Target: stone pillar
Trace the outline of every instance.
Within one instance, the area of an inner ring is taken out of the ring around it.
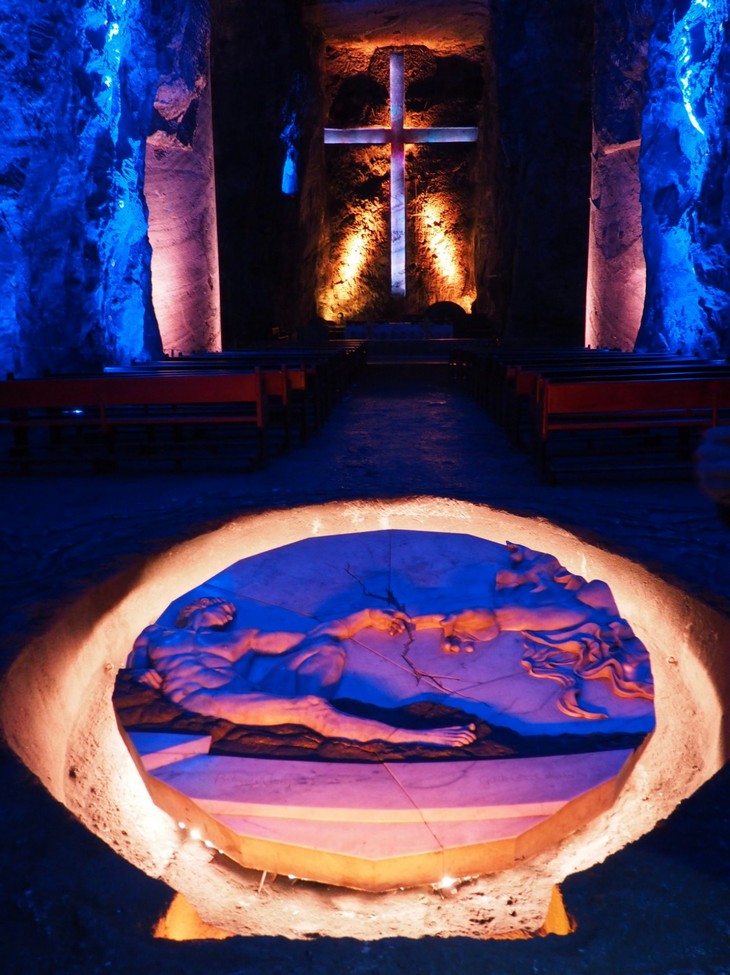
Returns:
[[[644,76],[651,17],[642,10],[642,0],[627,0],[623,4],[612,0],[597,0],[595,7],[595,37],[593,83],[593,141],[585,344],[592,347],[632,350],[640,327],[645,295],[645,267],[642,244],[639,161]]]
[[[152,247],[152,298],[164,351],[180,353],[221,350],[221,339],[217,229],[216,222],[211,93],[208,56],[210,29],[207,0],[182,0],[166,51],[169,62],[160,78],[154,105],[152,132],[147,140],[145,168],[145,194],[149,212],[149,236]]]
[[[639,170],[639,140],[617,145],[602,144],[596,133],[594,140],[592,171],[585,344],[590,347],[633,351],[643,312],[646,284],[646,275],[642,241]]]

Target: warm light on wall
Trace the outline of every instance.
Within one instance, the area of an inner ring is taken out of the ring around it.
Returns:
[[[324,319],[335,320],[341,316],[348,319],[356,317],[364,311],[372,299],[372,291],[362,278],[370,257],[384,243],[386,231],[384,216],[377,209],[366,212],[361,210],[353,228],[341,241],[319,297],[319,313]]]
[[[471,168],[479,132],[477,125],[443,125],[451,120],[463,121],[463,111],[452,97],[424,108],[412,87],[437,71],[435,52],[414,40],[398,50],[382,48],[367,52],[356,47],[335,50],[329,55],[331,100],[335,107],[347,80],[368,78],[383,89],[383,101],[365,98],[352,110],[332,109],[332,120],[348,120],[348,110],[356,124],[324,127],[324,138],[331,196],[330,246],[323,248],[318,302],[320,314],[328,320],[369,316],[375,321],[396,314],[417,315],[436,302],[456,302],[468,313],[477,297],[468,227],[474,217],[474,190]],[[367,260],[356,285],[347,265],[349,242],[341,239],[357,226],[359,234],[367,236],[365,216],[377,221],[377,230],[368,242]]]
[[[458,225],[458,204],[441,196],[429,196],[416,210],[416,254],[421,282],[420,290],[424,306],[440,301],[453,301],[469,313],[477,295],[466,258],[468,246]],[[353,226],[339,242],[319,295],[319,315],[328,320],[355,318],[363,314],[371,314],[379,299],[377,271],[373,268],[374,256],[384,249],[387,232],[385,215],[382,210],[374,207],[353,212]]]
[[[356,286],[358,277],[362,269],[365,260],[367,248],[365,238],[356,232],[345,242],[338,271],[338,280],[334,283],[335,293],[339,289],[350,289]],[[349,295],[352,296],[352,290]]]
[[[158,130],[148,138],[145,165],[145,196],[148,208],[148,234],[152,249],[151,268],[152,298],[163,350],[168,354],[220,350],[222,346],[219,283],[219,269],[214,172],[211,162],[213,147],[211,89],[206,72],[187,88],[182,83],[175,87],[176,98],[169,96],[170,85],[161,85],[155,105],[174,121],[197,106],[195,131],[190,144],[184,143],[168,132]]]
[[[449,290],[459,286],[462,275],[457,261],[456,250],[453,239],[449,237],[444,229],[444,214],[436,200],[429,200],[422,208],[419,222],[425,245],[433,257],[434,268],[443,283]]]
[[[432,301],[449,301],[459,304],[465,311],[470,312],[472,303],[476,298],[476,291],[470,284],[466,263],[463,258],[465,243],[454,224],[455,205],[438,197],[428,197],[417,214],[417,228],[419,252],[424,264],[422,271]]]
[[[173,243],[164,242],[154,247],[152,259],[152,296],[163,349],[167,354],[188,353],[199,351],[220,351],[222,344],[217,290],[211,297],[210,289],[197,286],[199,282],[192,280],[190,258],[199,256],[197,244],[190,242],[190,232],[183,225]],[[154,241],[157,228],[151,219],[150,238]],[[173,222],[169,217],[165,229],[169,236]],[[217,269],[217,254],[214,262]],[[150,206],[151,215],[154,209]]]

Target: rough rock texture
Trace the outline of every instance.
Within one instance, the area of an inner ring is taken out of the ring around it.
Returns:
[[[0,58],[3,92],[2,113],[3,145],[0,149],[0,178],[3,186],[0,270],[2,365],[22,373],[93,367],[103,362],[121,362],[158,349],[157,331],[150,303],[149,251],[142,186],[143,139],[148,130],[156,65],[154,38],[162,17],[153,15],[150,0],[131,2],[90,0],[72,5],[55,0],[39,5],[13,0],[0,11]]]
[[[647,263],[647,301],[636,348],[692,352],[704,357],[726,353],[730,329],[730,255],[727,116],[730,69],[727,29],[730,6],[726,0],[714,3],[684,0],[682,4],[662,3],[649,48],[647,104],[644,113],[641,170],[644,243]]]
[[[319,236],[322,207],[319,165],[308,168],[310,152],[316,156],[322,152],[319,112],[316,46],[302,23],[299,5],[283,0],[254,4],[241,0],[211,0],[211,60],[216,181],[219,232],[222,327],[225,346],[234,347],[242,341],[269,336],[274,328],[286,333],[307,322],[314,312],[314,258]],[[282,188],[284,164],[291,149],[298,190],[291,181]]]
[[[152,131],[147,140],[145,164],[145,195],[149,209],[149,235],[152,248],[152,298],[163,347],[168,354],[221,349],[218,271],[218,257],[208,52],[210,29],[207,0],[179,0],[177,13],[160,66],[161,74],[153,108]]]
[[[645,266],[642,244],[640,193],[638,171],[639,141],[613,146],[603,145],[594,137],[592,173],[585,343],[591,347],[633,351],[642,316],[645,296]]]
[[[535,3],[524,0],[497,0],[494,5],[495,50],[502,145],[505,156],[505,245],[512,260],[510,299],[505,335],[506,341],[519,344],[583,344],[586,280],[590,142],[591,137],[590,92],[591,55],[593,42],[593,3],[587,0]]]
[[[593,142],[587,303],[586,314],[586,345],[633,350],[641,320],[645,294],[645,269],[642,240],[639,172],[638,167],[646,56],[652,18],[643,0],[600,0],[595,6],[595,43],[593,59]]]
[[[213,89],[206,83],[206,0],[47,0],[33,4],[8,0],[0,12],[0,125],[0,368],[21,374],[94,368],[160,352],[155,300],[166,349],[216,348],[219,336],[208,97],[213,98],[224,344],[229,347],[275,333],[302,334],[315,313],[318,262],[331,243],[324,225],[328,187],[321,131],[328,105],[322,86],[325,46],[372,52],[392,45],[428,47],[441,60],[473,65],[480,44],[481,92],[470,96],[470,121],[476,104],[481,140],[476,150],[427,147],[440,198],[456,192],[459,202],[411,227],[413,264],[436,257],[424,231],[435,231],[440,246],[456,236],[464,254],[453,293],[416,284],[416,312],[441,298],[460,301],[501,324],[505,341],[522,345],[582,344],[588,262],[588,335],[593,344],[629,346],[636,329],[643,285],[637,199],[637,139],[643,139],[639,167],[647,291],[637,348],[725,354],[730,323],[730,249],[727,180],[728,0],[705,4],[699,0],[536,0],[463,0],[445,5],[431,0],[211,1]],[[362,183],[362,214],[375,226],[385,197],[386,163],[359,160],[356,150],[347,164]],[[435,91],[450,122],[448,76],[437,74],[420,113],[439,115]],[[387,287],[387,253],[368,259],[373,292]],[[149,133],[146,186],[154,253],[151,257],[143,186],[145,141]],[[591,65],[593,69],[593,191],[589,191],[591,135]],[[381,314],[415,309],[391,308],[385,297]]]
[[[453,301],[469,312],[475,296],[473,244],[480,199],[474,176],[478,151],[473,144],[408,146],[406,150],[406,301],[391,299],[389,218],[390,194],[390,146],[328,145],[325,153],[329,197],[326,246],[322,248],[318,291],[319,311],[326,319],[368,317],[373,320],[422,312],[438,301]],[[438,52],[419,44],[405,47],[405,84],[406,126],[416,128],[444,126],[475,126],[479,123],[484,49],[481,45],[456,53],[443,40]],[[329,46],[325,68],[328,127],[390,126],[389,48]]]
[[[400,46],[418,42],[438,49],[444,44],[452,48],[460,44],[470,47],[484,32],[490,0],[449,0],[448,4],[440,0],[302,0],[308,20],[329,37],[336,37],[343,44],[363,43],[372,49],[378,46]]]

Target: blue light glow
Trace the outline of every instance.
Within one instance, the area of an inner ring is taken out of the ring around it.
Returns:
[[[728,17],[728,0],[693,0],[685,16],[676,24],[671,42],[677,53],[677,76],[683,103],[688,119],[697,132],[704,136],[705,131],[697,116],[700,104],[712,86],[722,46],[725,24]]]
[[[298,177],[296,155],[296,150],[292,147],[288,147],[282,173],[281,189],[283,194],[288,195],[295,195],[298,191]]]
[[[286,148],[286,153],[282,172],[281,191],[286,195],[295,195],[298,191],[298,153],[296,142],[300,135],[299,128],[295,114],[292,112],[288,119],[280,137]]]
[[[301,81],[298,77],[293,84],[290,106],[284,110],[280,138],[285,148],[285,157],[282,171],[281,190],[284,195],[294,195],[298,192],[299,186],[298,172],[299,154],[297,145],[301,135],[301,130],[297,115],[297,109],[291,104],[299,99],[301,88]]]
[[[76,0],[72,3],[7,0],[0,4],[2,98],[0,102],[0,269],[0,371],[11,370],[22,376],[53,370],[97,368],[101,361],[123,363],[159,349],[151,303],[150,252],[143,187],[145,143],[160,73],[156,35],[168,28],[159,4],[145,0]]]
[[[649,95],[642,122],[642,150],[641,161],[643,238],[647,272],[647,288],[644,316],[636,347],[641,349],[691,352],[703,357],[720,356],[728,345],[728,273],[724,252],[716,242],[725,236],[722,207],[715,189],[726,171],[727,132],[725,118],[726,91],[720,65],[730,12],[730,0],[691,0],[680,19],[675,20],[676,5],[667,5],[650,44]]]
[[[150,296],[146,295],[147,217],[143,194],[144,137],[138,120],[131,112],[130,99],[143,105],[151,92],[154,68],[154,52],[139,48],[147,6],[144,0],[106,0],[102,6],[94,0],[87,0],[84,12],[87,31],[103,31],[103,45],[99,48],[89,47],[85,68],[87,75],[101,79],[95,97],[98,113],[92,123],[87,124],[81,136],[81,149],[88,157],[92,167],[104,165],[100,158],[102,151],[111,151],[105,170],[108,205],[100,207],[98,249],[103,272],[99,291],[100,317],[111,359],[122,362],[144,354],[143,324]]]

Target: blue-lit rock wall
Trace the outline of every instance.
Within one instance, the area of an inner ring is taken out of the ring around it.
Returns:
[[[499,150],[483,164],[494,192],[494,243],[479,245],[479,269],[494,283],[484,309],[505,319],[505,338],[524,344],[573,344],[581,340],[587,253],[591,88],[593,84],[596,137],[629,158],[636,135],[636,107],[643,104],[639,171],[647,296],[636,348],[726,354],[730,338],[730,278],[728,102],[730,67],[727,38],[729,0],[494,0],[494,88],[484,106],[495,119]],[[0,370],[23,375],[91,368],[159,353],[161,346],[152,300],[144,153],[156,99],[201,62],[206,47],[200,30],[181,31],[180,24],[202,23],[205,0],[3,0],[0,10]],[[305,324],[314,311],[313,286],[325,201],[317,74],[318,47],[303,29],[300,4],[283,0],[212,0],[216,153],[223,302],[227,346]],[[214,220],[209,206],[203,235],[185,217],[185,202],[180,222],[187,237],[165,236],[171,266],[181,267],[180,294],[187,290],[193,264],[205,290],[214,292]],[[601,193],[603,216],[595,247],[619,260],[634,235],[633,222],[613,220]],[[155,143],[161,206],[170,207],[172,156],[183,157],[191,113],[185,110],[172,152]],[[211,345],[191,333],[213,316],[196,312],[184,315],[190,345]],[[280,183],[284,162],[290,156],[298,165],[297,182]],[[204,259],[191,258],[181,245],[205,238]],[[201,103],[197,72],[190,75],[191,105]],[[593,37],[594,9],[611,29]],[[200,173],[211,166],[206,146],[200,150]],[[652,25],[644,72],[643,33]]]
[[[155,39],[164,20],[165,3],[152,0],[52,0],[31,4],[24,0],[6,0],[0,11],[0,130],[0,368],[24,375],[91,368],[110,363],[122,363],[158,350],[159,339],[150,300],[150,251],[143,191],[144,149],[158,73]]]
[[[683,0],[661,4],[649,49],[646,102],[642,122],[642,150],[640,162],[644,246],[647,266],[647,296],[642,324],[637,341],[637,349],[691,352],[703,357],[727,353],[730,336],[730,198],[728,111],[730,84],[730,57],[727,28],[730,0]]]

